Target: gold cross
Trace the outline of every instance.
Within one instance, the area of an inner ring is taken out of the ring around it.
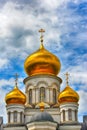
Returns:
[[[18,77],[19,75],[17,73],[13,76],[15,76],[15,85],[17,86]]]
[[[41,33],[40,40],[43,45],[43,33],[46,31],[44,29],[40,29],[39,32]]]
[[[66,75],[66,85],[68,86],[69,74],[67,71],[65,75]]]

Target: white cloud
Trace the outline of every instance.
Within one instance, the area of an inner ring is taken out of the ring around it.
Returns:
[[[69,0],[43,0],[45,1],[41,2],[41,7],[43,7],[47,9],[48,10],[52,11],[62,5],[64,6]]]
[[[1,7],[0,14],[0,24],[1,22],[0,27],[0,36],[1,38],[6,37],[12,36],[11,27],[15,26],[15,25],[19,26],[23,26],[23,19],[22,21],[24,14],[23,16],[24,12],[22,15],[22,12],[21,11],[17,11],[16,8],[17,4],[16,3],[8,2],[4,5],[3,10]]]
[[[45,45],[46,43],[48,47],[53,45],[52,41],[53,41],[57,44],[54,44],[54,46],[58,45],[58,48],[56,49],[60,49],[62,45],[61,42],[62,41],[61,36],[62,35],[71,31],[72,29],[73,31],[73,24],[71,27],[72,20],[74,24],[75,23],[76,23],[82,18],[74,14],[71,18],[72,12],[72,10],[68,9],[66,5],[67,4],[69,0],[58,0],[60,1],[54,0],[49,1],[51,0],[45,0],[44,2],[40,1],[38,5],[33,8],[31,6],[27,5],[22,5],[22,9],[20,9],[20,7],[21,5],[16,2],[14,3],[9,1],[4,4],[3,8],[0,9],[0,37],[1,43],[3,42],[2,46],[0,43],[0,47],[2,47],[5,49],[2,56],[2,54],[0,55],[3,57],[11,58],[16,56],[23,55],[23,58],[28,54],[25,53],[25,49],[28,52],[33,52],[33,50],[39,46],[39,34],[37,33],[41,26],[42,27],[46,29],[45,38]],[[46,9],[50,9],[50,11],[46,11]],[[63,8],[61,8],[61,5],[63,5]],[[56,9],[57,6],[58,12]],[[21,53],[20,55],[20,51],[21,49]],[[43,10],[42,8],[43,5]],[[50,41],[49,43],[47,42]],[[21,57],[22,59],[22,56],[20,56]],[[27,31],[27,35],[26,33]],[[6,47],[7,45],[7,49]],[[2,52],[2,50],[0,51]]]
[[[5,105],[5,97],[6,91],[1,88],[0,89],[0,117],[1,115],[4,119],[4,122],[7,122],[7,117]]]
[[[79,105],[80,103],[79,108],[79,113],[87,113],[87,102],[86,104],[87,100],[87,92],[82,90],[78,91],[78,92],[80,96]]]
[[[0,85],[3,89],[3,86],[10,86],[14,87],[15,85],[15,78],[11,78],[9,79],[0,79]],[[22,78],[18,78],[18,84],[19,88],[22,87],[23,87],[23,78],[21,77]],[[14,74],[13,76],[15,76]]]
[[[5,86],[10,85],[8,86],[13,86],[14,84],[14,79],[12,78],[8,80],[4,79],[1,79],[0,82],[0,86],[3,86],[1,87]]]
[[[86,88],[87,84],[87,70],[86,72],[87,64],[86,60],[87,58],[87,54],[84,54],[81,58],[81,55],[75,56],[73,56],[74,60],[74,63],[70,65],[68,65],[67,69],[65,66],[64,68],[63,74],[62,74],[60,74],[61,78],[62,76],[64,80],[64,76],[62,75],[65,74],[67,72],[69,72],[70,75],[69,80],[70,84],[75,88],[78,86],[79,89],[82,89],[87,90]],[[74,84],[77,84],[77,86],[72,85]],[[72,54],[74,55],[73,52]],[[72,56],[71,54],[70,56]],[[83,88],[82,86],[83,84]],[[66,57],[66,54],[65,55]]]
[[[2,69],[6,68],[9,63],[8,59],[1,59],[0,57],[0,69]]]

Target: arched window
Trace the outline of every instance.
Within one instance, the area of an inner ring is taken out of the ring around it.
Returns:
[[[20,112],[20,121],[22,124],[23,113],[24,112]]]
[[[75,121],[77,121],[77,110],[75,110]]]
[[[45,89],[46,88],[42,87],[40,89],[40,101],[45,101]]]
[[[56,101],[56,89],[54,87],[53,92],[53,102],[55,105]]]
[[[17,122],[17,111],[14,111],[14,122]]]
[[[70,108],[68,111],[68,119],[71,120],[72,120],[72,110]]]
[[[65,110],[61,111],[63,112],[63,121],[65,121]]]
[[[8,123],[10,123],[11,112],[8,112]]]
[[[32,104],[32,89],[30,89],[29,92],[29,103]]]

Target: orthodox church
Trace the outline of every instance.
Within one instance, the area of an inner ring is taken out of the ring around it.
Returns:
[[[66,73],[66,84],[64,89],[61,93],[60,90],[60,86],[62,82],[62,80],[58,75],[59,72],[61,68],[61,64],[59,59],[53,54],[47,50],[45,48],[43,44],[43,32],[46,32],[42,29],[40,29],[41,36],[40,39],[41,44],[39,49],[35,52],[30,55],[25,59],[24,66],[25,72],[27,73],[28,77],[25,78],[23,82],[24,82],[25,86],[25,94],[20,90],[19,89],[17,83],[17,79],[14,87],[13,90],[6,94],[5,98],[7,114],[8,119],[7,124],[3,125],[3,130],[82,130],[82,125],[78,121],[78,105],[79,97],[78,93],[73,90],[69,85],[68,80],[68,73]]]

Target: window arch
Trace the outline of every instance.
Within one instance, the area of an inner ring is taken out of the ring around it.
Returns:
[[[53,88],[53,102],[55,105],[56,101],[56,90],[57,89]]]
[[[68,119],[71,120],[72,120],[72,110],[70,108],[68,111]]]
[[[75,110],[75,121],[77,121],[77,110]]]
[[[17,122],[17,111],[14,111],[14,122]]]
[[[65,110],[61,111],[63,112],[63,121],[65,121]]]
[[[29,103],[32,104],[32,89],[30,89],[29,92]]]
[[[42,87],[40,89],[40,101],[45,101],[45,89],[46,88]]]
[[[8,123],[10,123],[11,112],[8,112]]]

